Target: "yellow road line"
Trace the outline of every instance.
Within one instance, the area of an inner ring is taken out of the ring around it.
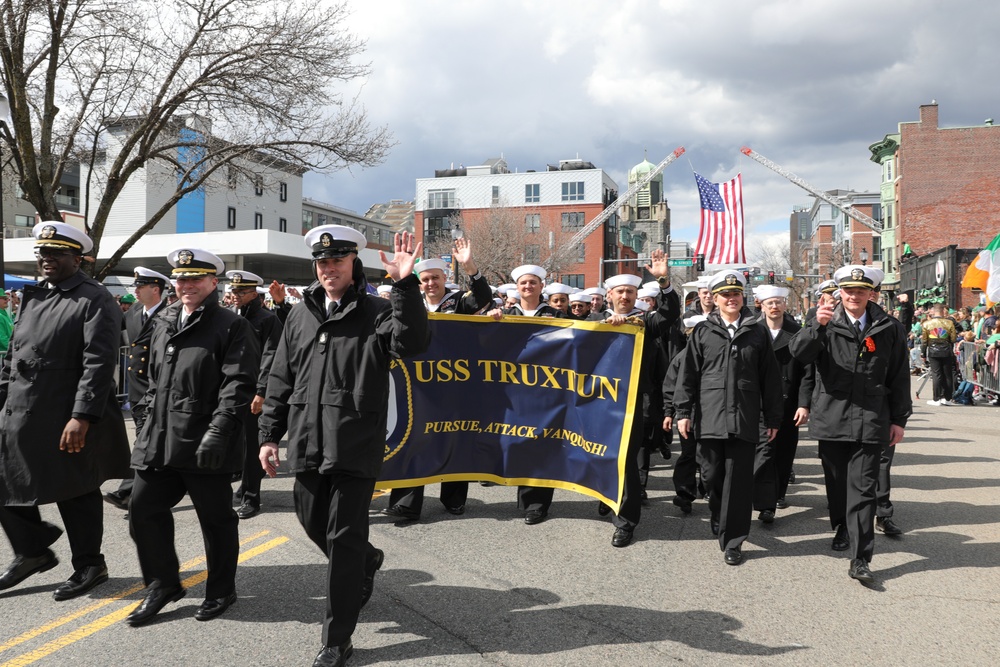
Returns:
[[[0,666],[27,665],[46,656],[62,647],[84,638],[126,616],[139,605],[138,601],[121,610],[110,614],[82,628],[50,642],[44,646]],[[0,645],[0,652],[5,651],[109,605],[140,591],[147,586],[143,583],[139,583],[93,604],[19,635]],[[240,563],[288,541],[288,537],[280,537],[253,548],[239,556]],[[204,570],[185,579],[182,583],[190,586],[205,580],[208,576],[208,572]],[[181,564],[181,571],[189,570],[198,566],[205,562],[205,556],[200,556]],[[240,547],[244,546],[269,534],[270,530],[264,530],[240,541]],[[77,636],[81,632],[113,616],[111,621],[93,630]],[[40,655],[35,654],[51,646],[53,648]],[[27,663],[23,661],[33,655]],[[64,641],[71,637],[70,641]]]

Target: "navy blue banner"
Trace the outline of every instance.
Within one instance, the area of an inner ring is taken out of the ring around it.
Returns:
[[[628,324],[619,326],[550,318],[506,317],[500,322],[482,316],[430,315],[432,340],[427,353],[392,364],[386,455],[377,488],[407,487],[448,481],[485,480],[512,485],[530,485],[568,489],[600,499],[617,511],[621,498],[628,441],[636,400],[644,327]]]

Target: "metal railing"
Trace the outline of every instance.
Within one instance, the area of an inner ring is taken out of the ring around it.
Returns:
[[[964,341],[959,344],[958,363],[964,379],[969,382],[984,390],[1000,394],[1000,350],[995,346],[989,346],[983,341]],[[991,347],[994,351],[987,355]],[[988,356],[992,363],[987,362]]]

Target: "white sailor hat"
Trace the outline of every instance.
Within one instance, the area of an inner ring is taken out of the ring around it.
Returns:
[[[432,259],[423,259],[416,264],[415,268],[418,274],[432,270],[439,270],[446,273],[451,269],[450,264],[441,259],[434,258]]]
[[[520,297],[519,292],[515,289],[510,289],[506,291],[506,297],[508,298],[512,298],[519,299]]]
[[[709,289],[710,285],[711,277],[709,276],[700,276],[696,281],[696,285],[698,289]]]
[[[257,286],[256,289],[257,294],[264,295],[270,294],[268,289],[261,286]]]
[[[383,294],[391,292],[392,286],[387,284],[385,285],[379,285],[376,289],[379,294]]]
[[[502,296],[506,294],[510,289],[516,289],[516,284],[512,283],[506,283],[501,285],[496,288],[496,293]]]
[[[713,294],[725,291],[739,290],[742,291],[746,283],[744,276],[740,272],[731,270],[726,270],[718,273],[709,278],[709,288]]]
[[[637,291],[637,298],[651,298],[656,299],[660,295],[660,291],[658,288],[654,289],[643,287]]]
[[[445,283],[445,288],[451,290],[456,290],[460,289],[459,285],[455,283],[447,282],[449,283]]]
[[[606,296],[607,292],[605,288],[599,286],[585,289],[583,293],[590,295],[598,295],[602,297]]]
[[[556,294],[563,294],[570,295],[578,291],[578,289],[561,283],[551,283],[546,286],[543,291],[546,294],[550,296]]]
[[[309,230],[304,237],[306,245],[310,248],[314,259],[343,257],[352,253],[356,254],[366,247],[366,240],[365,235],[353,228],[340,225],[322,225]]]
[[[529,274],[537,276],[540,280],[544,281],[547,274],[543,267],[536,265],[526,264],[515,268],[511,272],[512,279],[516,282],[524,275]]]
[[[34,247],[39,248],[65,249],[83,255],[93,249],[93,240],[83,231],[78,229],[67,223],[56,221],[43,221],[34,226],[32,232],[35,239]]]
[[[163,274],[141,266],[137,266],[134,270],[134,280],[132,286],[134,287],[142,285],[159,285],[161,289],[165,289],[171,280]]]
[[[873,289],[880,285],[883,276],[881,270],[862,265],[848,265],[837,270],[834,274],[833,279],[836,283],[838,288],[853,287],[862,287]]]
[[[233,288],[246,287],[255,287],[263,285],[263,278],[251,272],[242,270],[230,270],[225,272]]]
[[[763,301],[772,298],[784,298],[788,296],[789,292],[788,288],[767,284],[769,285],[762,285],[754,289],[754,293],[757,299]]]
[[[658,294],[661,290],[658,282],[654,281],[650,281],[642,284],[641,288],[645,290],[655,290]]]
[[[831,279],[822,282],[818,284],[815,293],[817,297],[823,294],[832,294],[837,288],[837,282]]]
[[[614,276],[613,276],[604,281],[604,287],[609,290],[619,286],[625,285],[638,288],[641,283],[641,277],[631,274],[619,274]]]
[[[569,296],[569,302],[576,302],[585,303],[589,304],[591,300],[589,294],[579,291],[574,293]]]
[[[634,305],[634,307],[640,310],[645,311],[649,311],[650,306],[647,302],[637,300]]]
[[[216,276],[225,270],[224,262],[216,255],[206,250],[197,248],[182,248],[171,251],[166,258],[173,268],[171,275],[173,279],[182,278],[200,277],[207,275]]]
[[[708,319],[706,315],[696,315],[683,319],[683,326],[686,328],[692,328],[699,323]]]

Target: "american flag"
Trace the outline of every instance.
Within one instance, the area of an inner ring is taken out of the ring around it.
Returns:
[[[705,264],[729,264],[746,262],[744,242],[744,223],[742,201],[742,182],[740,173],[729,182],[716,184],[695,173],[701,201],[701,221],[696,253],[705,256]]]

